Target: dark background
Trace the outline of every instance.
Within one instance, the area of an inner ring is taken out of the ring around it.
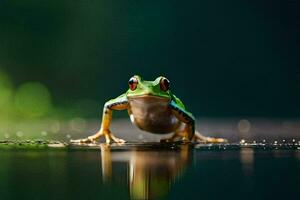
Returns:
[[[152,80],[161,75],[168,77],[172,84],[172,90],[196,116],[230,117],[235,116],[272,117],[299,117],[300,111],[299,100],[300,72],[299,68],[300,2],[284,0],[278,1],[257,0],[247,1],[231,0],[227,1],[207,0],[166,1],[110,0],[33,0],[21,1],[1,0],[0,5],[0,69],[10,76],[15,88],[28,81],[37,81],[43,83],[50,91],[54,105],[70,108],[82,99],[97,103],[97,108],[90,106],[86,117],[98,117],[103,103],[107,100],[127,91],[127,82],[131,75],[139,74],[146,79]]]

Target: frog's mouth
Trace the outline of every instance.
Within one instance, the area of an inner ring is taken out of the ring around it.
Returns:
[[[129,101],[134,100],[142,100],[152,102],[168,102],[170,101],[170,97],[165,96],[167,97],[165,97],[152,95],[153,94],[144,94],[142,95],[128,96],[128,99]]]

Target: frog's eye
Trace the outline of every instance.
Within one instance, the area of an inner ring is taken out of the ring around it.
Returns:
[[[160,81],[160,88],[162,91],[166,91],[169,90],[170,86],[170,82],[167,78],[163,77],[162,77]]]
[[[131,77],[128,82],[130,90],[132,90],[132,91],[136,89],[137,88],[138,80],[136,77]]]

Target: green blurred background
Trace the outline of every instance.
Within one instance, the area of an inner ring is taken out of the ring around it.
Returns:
[[[299,117],[300,111],[299,101],[300,97],[299,43],[300,23],[299,1],[268,1],[264,0],[246,1],[231,0],[227,1],[207,0],[202,1],[192,0],[176,2],[172,1],[100,0],[29,0],[25,1],[9,0],[1,0],[0,8],[0,120],[20,120],[42,118],[68,118],[73,117],[98,118],[105,101],[127,91],[127,80],[134,74],[139,74],[145,78],[151,80],[162,74],[171,80],[173,93],[180,97],[190,110],[198,117],[287,117],[292,118]]]

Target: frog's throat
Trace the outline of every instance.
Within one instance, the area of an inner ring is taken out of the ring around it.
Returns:
[[[130,116],[131,121],[141,129],[148,132],[161,134],[173,132],[179,127],[180,123],[179,121],[173,113],[170,107],[170,103],[171,99],[159,96],[143,95],[138,96],[131,97],[128,98],[128,112]]]

